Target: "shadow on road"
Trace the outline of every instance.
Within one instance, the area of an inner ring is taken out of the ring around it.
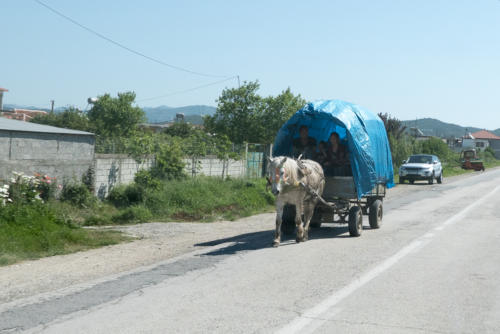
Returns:
[[[224,238],[196,244],[193,246],[202,247],[216,246],[226,243],[232,243],[229,245],[213,251],[201,254],[204,256],[213,256],[230,255],[246,251],[262,249],[267,248],[271,248],[274,235],[274,230],[268,230],[266,231],[262,231],[242,234],[227,238]],[[328,226],[323,226],[320,228],[312,228],[309,233],[309,240],[335,238],[349,238],[349,235],[345,235],[348,230],[347,226],[342,226],[331,224]],[[295,234],[287,235],[282,234],[282,243],[285,243],[284,245],[292,245],[295,241]],[[287,243],[285,242],[294,241],[291,243]]]

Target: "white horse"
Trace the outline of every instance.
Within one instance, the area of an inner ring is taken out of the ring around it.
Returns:
[[[295,222],[297,228],[296,241],[299,242],[308,240],[309,224],[314,212],[314,209],[318,201],[318,197],[312,194],[322,195],[325,183],[324,173],[322,168],[317,162],[310,160],[296,160],[282,156],[269,159],[269,173],[268,182],[272,189],[272,193],[277,196],[276,203],[276,210],[277,212],[275,237],[273,243],[274,248],[279,246],[281,237],[281,228],[283,213],[283,209],[286,204],[294,205],[296,209]],[[304,215],[304,222],[302,222],[302,215]]]

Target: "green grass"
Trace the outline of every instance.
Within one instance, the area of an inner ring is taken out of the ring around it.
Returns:
[[[159,220],[190,221],[211,221],[219,219],[234,219],[272,210],[274,198],[265,188],[265,179],[230,179],[224,180],[220,178],[208,177],[199,177],[165,182],[159,190],[153,191],[144,191],[141,196],[131,195],[133,199],[142,198],[140,202],[130,203],[135,206],[136,215],[130,214],[129,218],[142,217],[144,221],[149,219]],[[148,218],[148,210],[151,215]],[[143,210],[138,209],[143,206]]]
[[[40,203],[33,203],[21,205],[8,205],[0,207],[0,265],[8,265],[22,260],[37,259],[42,257],[69,253],[118,243],[129,239],[118,232],[112,231],[101,231],[84,229],[75,225],[66,217],[59,214],[51,205]]]

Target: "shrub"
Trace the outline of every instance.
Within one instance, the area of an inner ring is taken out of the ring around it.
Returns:
[[[183,160],[184,156],[178,139],[174,137],[171,137],[168,142],[159,144],[157,148],[156,157],[156,162],[154,166],[151,171],[154,176],[161,179],[173,180],[174,179],[183,179],[186,175],[184,171],[185,164]]]
[[[47,201],[51,199],[55,199],[56,195],[58,189],[55,177],[49,177],[48,175],[44,175],[37,173],[36,172],[34,176],[38,181],[37,189],[39,192],[40,196],[42,200]]]
[[[120,185],[112,188],[107,198],[112,204],[118,207],[124,207],[143,202],[144,198],[145,190],[144,188],[135,183],[133,183],[126,185]]]
[[[8,199],[7,202],[22,203],[30,203],[38,201],[42,201],[40,196],[40,192],[38,189],[40,182],[36,177],[32,176],[28,176],[22,173],[13,172],[14,176],[10,181],[8,189],[10,202]]]
[[[68,183],[63,186],[60,198],[61,201],[65,201],[77,206],[85,208],[86,207],[90,207],[94,205],[97,201],[97,200],[90,192],[86,185],[82,183]]]
[[[146,222],[152,218],[152,215],[149,209],[141,205],[135,205],[125,209],[125,210],[113,217],[112,220],[117,223],[131,223],[133,224]]]
[[[135,174],[134,181],[137,185],[146,189],[153,190],[158,190],[160,189],[162,185],[161,181],[154,177],[152,173],[150,171],[146,170],[140,170]]]

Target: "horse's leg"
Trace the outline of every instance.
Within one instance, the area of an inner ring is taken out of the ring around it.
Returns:
[[[315,203],[314,201],[308,201],[304,206],[304,234],[303,241],[309,240],[308,239],[308,234],[310,226],[310,222],[314,213]]]
[[[276,212],[277,210],[276,219],[276,225],[275,236],[273,242],[273,247],[278,247],[280,243],[281,235],[281,226],[282,222],[283,210],[284,204],[279,201],[277,201],[276,206]]]
[[[300,202],[296,203],[295,207],[296,209],[295,221],[297,233],[296,236],[296,242],[300,242],[303,241],[304,230],[302,222],[302,221],[303,204],[301,200]]]

